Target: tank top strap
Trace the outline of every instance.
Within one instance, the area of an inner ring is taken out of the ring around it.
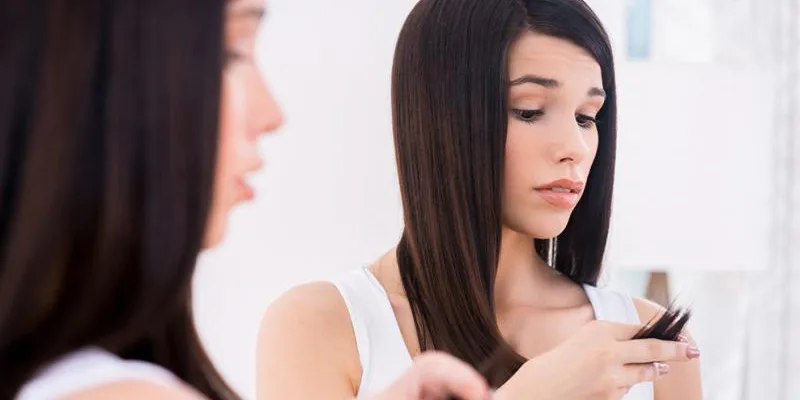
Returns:
[[[596,320],[630,324],[639,324],[640,320],[632,298],[626,294],[612,290],[603,289],[588,285],[584,285],[584,290],[594,310]]]
[[[359,387],[358,398],[363,398],[377,393],[385,388],[402,375],[412,362],[388,296],[384,288],[368,268],[364,267],[355,270],[332,282],[338,290],[344,301],[350,316],[362,370],[361,382]]]

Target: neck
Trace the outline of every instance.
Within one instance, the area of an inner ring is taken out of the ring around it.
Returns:
[[[545,304],[548,293],[554,281],[558,277],[558,273],[551,268],[536,254],[534,246],[534,238],[509,229],[503,228],[501,245],[495,284],[495,308],[499,312],[511,307],[521,305],[537,306]]]
[[[501,313],[516,306],[533,306],[546,307],[553,299],[551,295],[556,288],[564,286],[558,284],[563,278],[535,253],[534,238],[503,227],[501,237],[501,245],[495,282],[495,311]],[[372,267],[373,272],[377,275],[387,292],[391,295],[405,297],[405,292],[399,272],[396,255],[396,249],[392,249],[378,260]]]

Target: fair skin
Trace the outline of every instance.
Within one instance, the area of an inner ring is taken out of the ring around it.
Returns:
[[[509,97],[511,110],[508,125],[502,210],[503,233],[495,287],[495,310],[502,335],[513,342],[517,351],[530,360],[498,391],[507,399],[528,398],[535,392],[538,399],[619,399],[637,382],[655,380],[656,400],[689,400],[702,398],[697,350],[689,337],[682,343],[647,340],[628,341],[641,327],[595,321],[593,310],[583,289],[548,266],[533,250],[533,238],[554,238],[565,229],[580,193],[563,194],[540,188],[564,178],[580,186],[588,179],[600,139],[594,121],[605,100],[600,66],[587,52],[567,41],[527,32],[510,49],[508,64],[510,78]],[[357,395],[362,371],[348,312],[336,288],[326,283],[313,283],[290,290],[265,313],[259,344],[258,395],[260,399],[280,398],[347,398]],[[416,357],[420,352],[413,316],[401,280],[394,250],[389,252],[371,266],[371,270],[387,292],[410,357]],[[641,321],[651,321],[664,308],[640,299],[634,301]],[[659,368],[654,362],[668,363]]]
[[[258,140],[265,135],[275,131],[282,125],[283,117],[254,59],[256,35],[265,11],[265,0],[232,0],[227,3],[225,35],[227,62],[223,73],[218,156],[213,199],[204,244],[204,248],[211,248],[220,243],[224,237],[230,212],[238,205],[253,198],[254,191],[246,182],[247,176],[261,168],[263,163],[258,151]],[[378,399],[402,399],[442,398],[449,393],[467,400],[484,400],[489,392],[481,377],[467,365],[445,354],[428,353],[418,359],[412,368],[381,395]],[[122,399],[188,400],[204,398],[187,385],[165,386],[143,381],[124,381],[106,385],[78,393],[70,397],[71,400]]]

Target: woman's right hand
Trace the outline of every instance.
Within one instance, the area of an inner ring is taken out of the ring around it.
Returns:
[[[429,352],[415,358],[414,363],[410,369],[387,389],[374,399],[377,400],[424,400],[447,399],[453,397],[463,400],[485,400],[493,398],[485,381],[480,374],[467,364],[447,354],[435,352]]]
[[[506,400],[529,398],[535,394],[537,399],[545,400],[568,399],[587,399],[606,400],[622,398],[634,384],[648,381],[654,381],[669,372],[666,362],[687,361],[699,356],[697,349],[684,342],[672,342],[653,339],[630,340],[643,326],[620,324],[601,321],[593,321],[583,327],[571,338],[555,348],[526,362],[497,392]]]

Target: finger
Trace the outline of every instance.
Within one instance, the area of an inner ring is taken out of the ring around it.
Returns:
[[[693,346],[688,343],[680,342],[665,341],[657,339],[641,339],[622,342],[619,342],[621,360],[626,364],[643,364],[655,362],[682,361],[687,361],[699,357],[699,349]]]
[[[463,400],[485,400],[490,398],[489,389],[484,379],[469,365],[451,356],[440,353],[433,353],[419,357],[412,368],[416,368],[415,375],[418,379],[420,398],[431,399],[444,399],[450,396],[455,396]]]
[[[623,366],[623,371],[619,384],[624,388],[629,388],[634,385],[644,382],[653,382],[659,379],[669,373],[670,369],[669,365],[665,363],[651,363],[649,364],[631,364]]]

